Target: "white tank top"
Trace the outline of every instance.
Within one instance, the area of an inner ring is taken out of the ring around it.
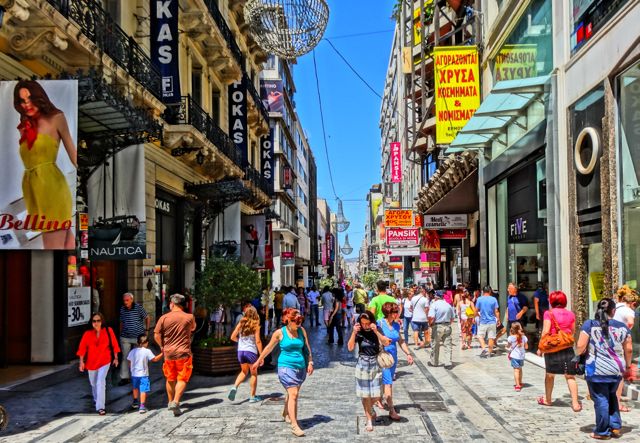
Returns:
[[[248,336],[244,336],[240,335],[239,338],[237,351],[243,351],[252,352],[258,355],[258,352],[255,339],[255,335]]]

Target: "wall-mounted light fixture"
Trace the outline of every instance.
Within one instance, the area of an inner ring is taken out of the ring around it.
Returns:
[[[174,148],[171,151],[171,155],[174,157],[180,157],[187,154],[198,151],[195,157],[198,165],[203,165],[205,159],[205,155],[202,147],[192,147],[182,146],[184,147]]]

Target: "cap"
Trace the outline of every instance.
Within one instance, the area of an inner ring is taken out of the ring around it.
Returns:
[[[436,297],[440,297],[440,298],[444,297],[444,291],[442,290],[436,290],[434,294]]]

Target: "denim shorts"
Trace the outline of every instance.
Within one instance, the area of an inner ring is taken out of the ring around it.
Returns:
[[[250,351],[238,351],[238,360],[240,364],[252,364],[256,362],[258,358],[258,355]]]
[[[516,359],[511,358],[510,360],[512,368],[517,369],[522,368],[524,365],[524,360]]]
[[[306,369],[297,369],[286,367],[278,367],[278,377],[281,383],[285,389],[295,387],[299,387],[302,385],[306,378],[307,373]]]
[[[150,380],[148,376],[144,376],[138,377],[134,376],[131,378],[132,382],[133,389],[137,389],[142,393],[146,393],[150,392]]]
[[[413,331],[417,332],[420,331],[424,331],[428,330],[429,327],[428,322],[416,322],[412,321],[411,323],[411,327]]]

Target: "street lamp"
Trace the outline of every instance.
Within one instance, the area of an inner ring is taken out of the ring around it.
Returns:
[[[337,232],[343,232],[347,230],[350,224],[350,223],[346,218],[344,215],[342,202],[339,198],[338,201],[338,211],[336,217],[336,221],[334,222]]]
[[[293,59],[308,53],[320,42],[327,26],[329,15],[329,9],[325,0],[248,0],[244,7],[245,20],[249,26],[258,45],[266,52],[288,59]]]

